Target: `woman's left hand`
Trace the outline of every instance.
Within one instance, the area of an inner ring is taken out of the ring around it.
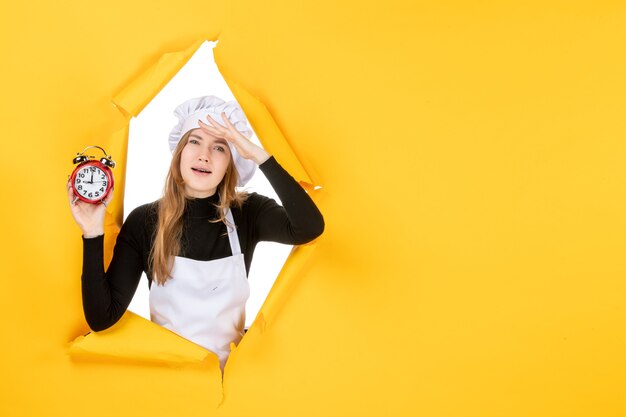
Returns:
[[[209,114],[207,117],[210,125],[202,122],[201,120],[198,121],[201,129],[214,136],[225,139],[234,146],[237,151],[243,158],[253,160],[259,165],[266,161],[270,158],[270,154],[262,148],[253,143],[240,132],[235,127],[222,111],[221,116],[226,126],[223,126],[212,118]]]

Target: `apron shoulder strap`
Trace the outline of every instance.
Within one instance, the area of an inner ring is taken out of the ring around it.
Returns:
[[[231,249],[233,256],[241,254],[240,244],[237,233],[236,227],[232,213],[230,209],[225,210],[225,215],[227,222],[227,228],[229,241]]]

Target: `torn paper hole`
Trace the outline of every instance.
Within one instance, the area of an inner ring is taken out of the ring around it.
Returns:
[[[174,85],[174,79],[181,76],[187,66],[182,67],[188,58],[194,58],[193,52],[201,53],[202,47],[209,44],[211,53],[209,63],[211,68],[222,83],[221,90],[215,86],[203,92],[198,83],[192,84],[192,93],[176,88],[179,97],[165,109],[169,117],[176,105],[189,98],[209,94],[218,95],[227,100],[233,98],[218,71],[212,54],[215,42],[202,44],[198,43],[184,51],[165,55],[149,70],[150,76],[141,76],[112,100],[124,115],[138,114],[143,108],[147,114],[152,106],[158,106],[159,100],[151,100],[162,87],[162,82],[174,68],[180,69],[170,83],[165,83],[163,93]],[[230,81],[229,85],[237,87],[237,97],[242,107],[250,112],[247,116],[253,128],[261,132],[264,139],[263,146],[280,161],[283,166],[310,192],[321,189],[314,183],[301,164],[263,103],[244,89]],[[148,202],[160,198],[160,189],[164,181],[157,181],[154,170],[155,160],[146,154],[146,150],[155,149],[168,155],[168,161],[164,166],[169,166],[169,156],[166,137],[177,120],[171,116],[171,121],[164,130],[150,135],[151,142],[147,144],[140,154],[141,160],[149,160],[150,183],[159,184],[159,194],[154,198],[147,198]],[[106,330],[101,336],[93,333],[77,342],[83,347],[94,345],[85,350],[84,358],[90,358],[92,353],[96,356],[105,357],[109,356],[116,357],[121,355],[109,345],[109,336]],[[277,305],[290,287],[283,282],[272,291],[273,297],[268,297],[263,306],[265,313],[277,310]],[[129,197],[138,195],[132,188],[132,176],[129,172],[133,166],[133,142],[131,138],[126,166],[125,196]],[[154,143],[161,134],[163,138],[163,147],[159,148]],[[261,255],[258,247],[255,258],[276,258],[276,256]],[[134,331],[124,333],[130,339],[138,340]],[[260,313],[259,327],[265,328],[266,322]],[[168,118],[164,114],[151,124],[149,126]],[[125,200],[127,214],[134,206]],[[248,313],[248,323],[257,315]],[[130,128],[131,134],[136,128],[135,120]],[[273,195],[268,191],[260,191],[266,195]],[[127,312],[125,316],[134,316],[133,312]],[[77,357],[77,344],[74,350],[74,357]],[[146,317],[143,322],[153,325]],[[258,304],[262,303],[265,297],[263,294]],[[285,258],[290,255],[287,246]],[[299,256],[301,263],[306,257]],[[143,181],[142,188],[149,182]],[[119,215],[119,207],[114,214]],[[145,199],[138,204],[146,203]],[[204,76],[208,75],[205,68]],[[268,292],[271,284],[266,287]],[[139,359],[144,354],[139,353]],[[242,104],[242,97],[246,104]]]

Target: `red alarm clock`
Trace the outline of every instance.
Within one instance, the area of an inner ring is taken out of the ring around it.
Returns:
[[[74,195],[74,202],[79,199],[85,202],[94,204],[99,203],[108,196],[113,188],[114,180],[111,169],[115,167],[115,163],[111,157],[104,149],[98,146],[88,146],[72,160],[74,164],[78,164],[71,175],[70,182]],[[84,155],[86,151],[92,148],[97,148],[101,150],[105,156],[96,161],[95,156]]]

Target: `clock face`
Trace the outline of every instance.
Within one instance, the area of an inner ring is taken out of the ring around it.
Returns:
[[[99,167],[87,164],[78,169],[74,178],[74,189],[83,199],[91,201],[98,201],[102,199],[108,190],[110,181],[107,173]]]

